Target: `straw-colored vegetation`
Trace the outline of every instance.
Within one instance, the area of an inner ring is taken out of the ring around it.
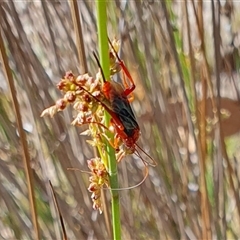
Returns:
[[[238,239],[240,235],[240,209],[239,136],[240,124],[239,47],[240,21],[239,16],[240,6],[229,1],[220,6],[217,1],[175,1],[108,1],[108,34],[110,38],[117,37],[121,42],[120,56],[127,66],[136,84],[132,106],[141,129],[140,146],[159,163],[155,168],[149,167],[149,176],[141,186],[131,190],[120,191],[121,227],[123,239]],[[74,168],[88,172],[87,161],[96,155],[86,140],[90,138],[79,134],[85,130],[71,125],[75,113],[69,109],[55,115],[54,118],[40,118],[42,110],[54,104],[61,95],[55,85],[69,69],[76,75],[87,72],[94,76],[98,68],[92,56],[92,51],[98,51],[95,1],[78,1],[78,5],[64,1],[1,1],[0,6],[0,48],[1,52],[0,101],[0,239],[61,239],[62,232],[49,184],[51,180],[65,225],[68,239],[112,239],[110,193],[103,189],[104,203],[103,215],[93,209],[88,186],[89,174],[78,171],[71,171],[67,168]],[[141,161],[133,154],[123,159],[118,165],[120,188],[128,187],[139,183],[144,176],[145,168]],[[148,160],[143,153],[142,158]],[[78,9],[81,17],[79,22]]]

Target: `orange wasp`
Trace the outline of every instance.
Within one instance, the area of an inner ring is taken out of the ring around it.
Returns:
[[[134,82],[129,72],[124,63],[120,58],[114,48],[111,42],[109,41],[113,52],[124,75],[124,82],[125,90],[121,84],[116,82],[112,80],[110,81],[106,81],[104,74],[97,56],[94,51],[93,53],[96,60],[102,76],[103,80],[103,84],[102,91],[107,100],[108,100],[109,104],[106,104],[93,95],[83,88],[81,88],[90,95],[104,107],[106,111],[110,114],[111,118],[111,124],[114,128],[116,132],[116,136],[114,140],[114,147],[118,146],[119,141],[122,141],[129,154],[135,153],[139,157],[145,162],[140,155],[139,151],[136,148],[140,149],[151,161],[153,163],[147,163],[153,166],[157,166],[155,160],[149,155],[137,144],[140,134],[140,129],[133,112],[129,101],[129,97],[135,88]],[[127,83],[125,77],[126,75],[130,82],[130,87]],[[125,152],[118,160],[119,162],[123,156],[124,158]]]

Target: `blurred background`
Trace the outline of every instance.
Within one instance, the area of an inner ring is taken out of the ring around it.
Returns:
[[[108,33],[111,40],[115,37],[121,41],[120,55],[127,66],[136,84],[132,106],[141,129],[140,146],[157,161],[158,167],[149,167],[149,177],[140,187],[120,192],[122,239],[239,239],[240,235],[240,176],[239,169],[240,153],[239,138],[240,122],[239,101],[240,93],[239,58],[240,34],[240,4],[236,1],[134,1],[108,1]],[[28,195],[30,182],[35,194],[36,210],[40,239],[61,239],[61,229],[49,185],[50,179],[54,187],[69,239],[111,239],[110,202],[109,192],[105,191],[105,208],[102,215],[92,209],[91,193],[87,191],[89,175],[78,171],[68,171],[67,167],[88,171],[86,160],[95,156],[92,148],[86,141],[88,137],[79,135],[85,129],[72,127],[73,113],[70,108],[53,117],[40,118],[41,112],[46,108],[54,104],[61,94],[56,88],[56,84],[67,71],[72,70],[75,75],[88,72],[94,76],[97,67],[92,55],[92,51],[98,51],[96,20],[96,11],[94,1],[78,1],[78,9],[72,7],[71,2],[57,1],[4,1],[0,2],[1,45],[6,47],[7,61],[1,61],[0,88],[0,239],[34,239],[34,229],[30,209],[31,201]],[[142,180],[145,171],[139,159],[132,155],[123,159],[119,165],[119,178],[121,187],[133,186]],[[21,116],[23,129],[27,139],[27,147],[20,133],[17,122],[20,117],[16,113],[9,86],[13,81],[4,72],[6,65],[10,67]],[[77,43],[73,22],[74,10],[79,11],[81,19],[82,44]],[[78,52],[81,47],[85,49],[86,59],[79,61]],[[25,165],[33,170],[27,178]],[[30,156],[24,161],[24,146]]]

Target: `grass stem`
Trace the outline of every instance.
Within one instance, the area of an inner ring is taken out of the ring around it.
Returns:
[[[99,48],[100,62],[106,79],[110,79],[110,75],[109,66],[110,66],[108,52],[109,52],[108,47],[107,21],[107,12],[106,8],[107,4],[107,1],[101,0],[96,0],[97,14],[98,37],[99,41]],[[121,239],[120,215],[119,194],[117,190],[111,190],[112,198],[112,213],[113,235],[113,239],[117,240]],[[108,144],[107,148],[108,158],[108,165],[110,181],[110,185],[111,189],[119,189],[117,170],[117,163],[115,155],[115,150]],[[110,120],[110,116],[106,112],[105,117],[105,122],[108,127]]]

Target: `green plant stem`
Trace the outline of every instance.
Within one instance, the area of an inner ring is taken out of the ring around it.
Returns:
[[[107,16],[106,7],[107,1],[103,0],[96,0],[97,14],[98,37],[99,41],[99,48],[100,62],[106,79],[110,79],[110,75],[109,66],[110,66],[108,52],[108,46],[107,23]],[[112,218],[113,232],[113,236],[115,240],[120,240],[121,238],[120,216],[119,195],[118,190],[111,190],[112,198]],[[107,145],[108,161],[108,165],[110,181],[110,185],[111,189],[117,189],[119,188],[117,172],[117,163],[115,155],[115,151],[110,144]],[[107,112],[105,115],[105,122],[108,127],[110,121],[110,117]]]

